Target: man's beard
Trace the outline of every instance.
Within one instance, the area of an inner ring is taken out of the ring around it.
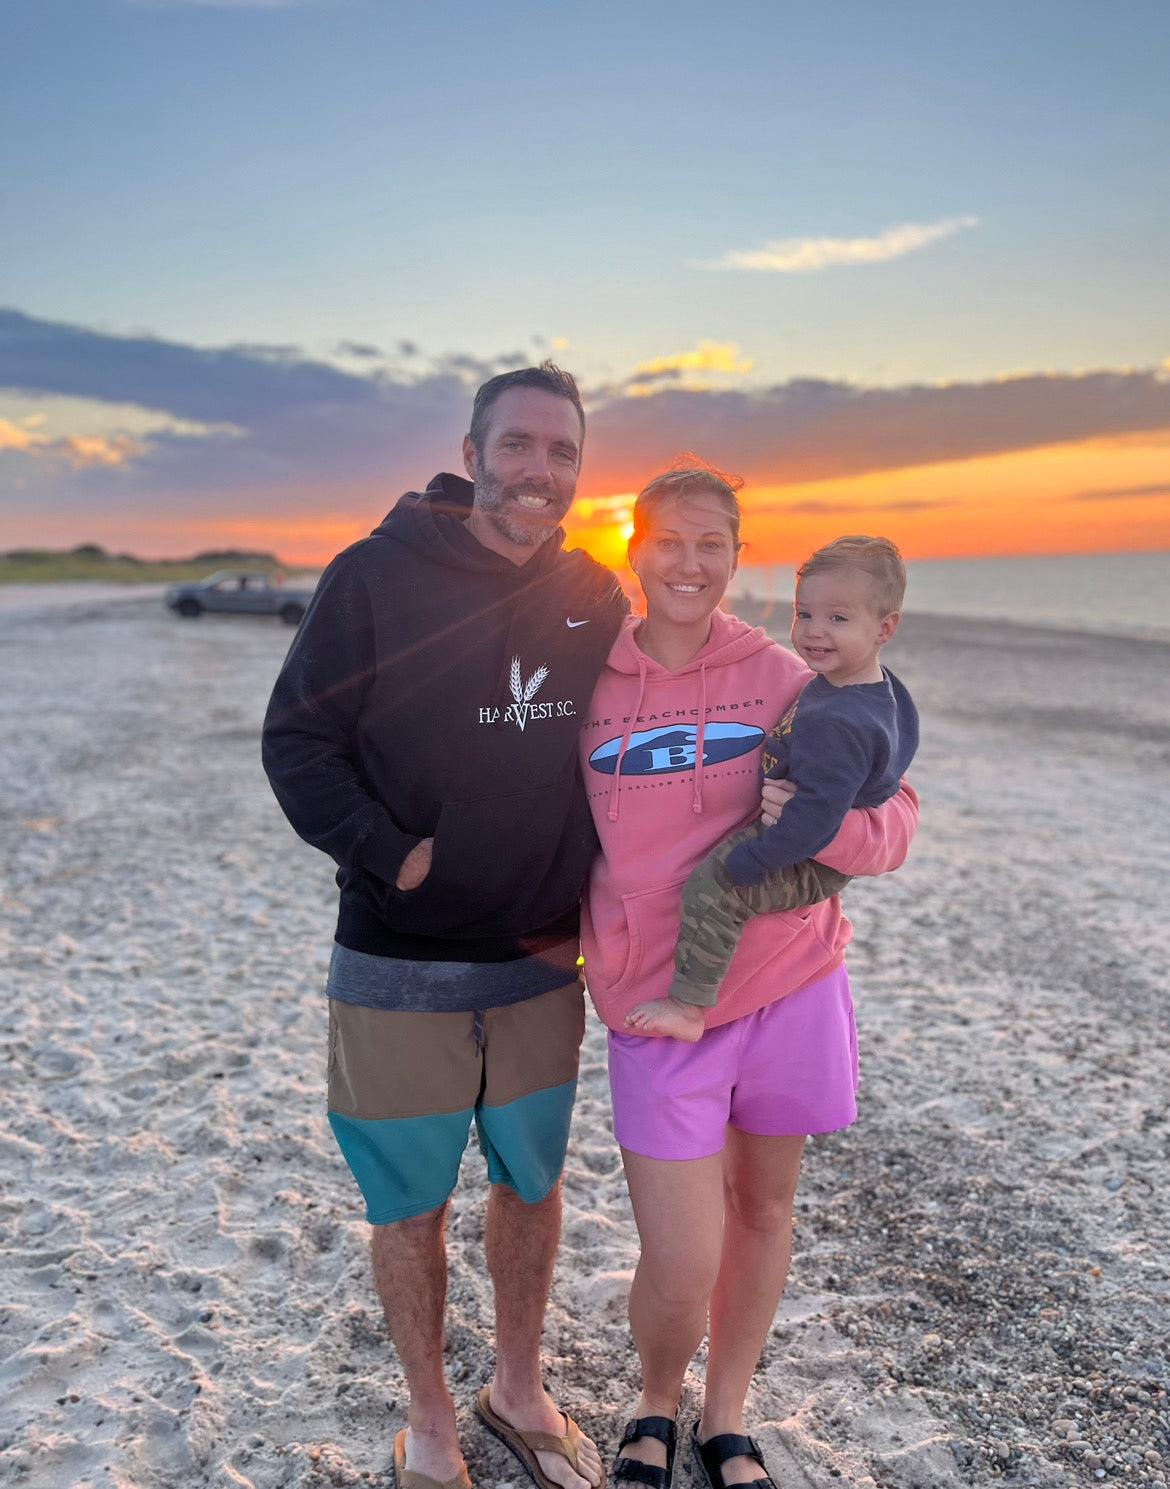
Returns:
[[[506,485],[492,472],[481,468],[474,481],[474,503],[500,535],[515,546],[538,547],[553,536],[570,503],[560,501],[554,489],[537,487],[529,483]],[[549,499],[551,505],[526,520],[521,509],[508,505],[519,495],[538,495]]]

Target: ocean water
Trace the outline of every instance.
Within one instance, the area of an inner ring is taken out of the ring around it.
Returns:
[[[1087,555],[909,561],[905,611],[1001,619],[1056,627],[1170,640],[1170,551]],[[794,566],[743,566],[733,580],[728,596],[744,595],[790,604],[794,588]]]

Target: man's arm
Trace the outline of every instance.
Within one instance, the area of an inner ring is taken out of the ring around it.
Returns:
[[[408,855],[421,840],[400,830],[385,806],[369,793],[354,764],[352,748],[362,704],[375,672],[374,633],[368,594],[359,574],[344,561],[334,563],[324,574],[275,685],[264,725],[262,751],[264,768],[281,807],[299,836],[346,868],[358,863],[389,883],[395,883]]]

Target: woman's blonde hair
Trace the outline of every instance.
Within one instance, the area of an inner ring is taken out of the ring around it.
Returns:
[[[688,451],[675,457],[670,469],[652,479],[639,493],[633,509],[633,531],[629,541],[630,549],[635,547],[646,537],[651,513],[665,501],[673,497],[685,502],[690,502],[701,496],[712,496],[729,517],[735,549],[739,548],[740,509],[737,494],[743,483],[742,477],[726,474]]]

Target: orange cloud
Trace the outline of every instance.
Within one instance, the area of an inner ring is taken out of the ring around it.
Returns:
[[[656,378],[664,375],[688,372],[713,372],[731,375],[743,375],[751,372],[756,365],[753,359],[741,357],[737,344],[701,340],[694,351],[648,360],[637,365],[633,375],[634,379]]]
[[[43,422],[42,417],[34,416],[19,423],[0,418],[0,451],[12,451],[40,459],[60,459],[77,471],[95,466],[116,467],[144,453],[147,446],[124,435],[72,435],[54,439],[40,432],[36,426]]]

